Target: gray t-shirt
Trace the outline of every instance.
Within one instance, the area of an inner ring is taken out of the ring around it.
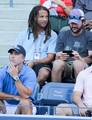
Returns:
[[[88,56],[88,51],[91,50],[92,50],[92,32],[88,31],[84,31],[78,36],[73,36],[71,32],[71,30],[66,31],[60,32],[60,33],[57,40],[56,48],[56,52],[59,52],[65,50],[73,50],[77,51],[80,55],[81,57],[85,57]]]
[[[92,18],[92,0],[76,0],[75,8],[77,8],[82,9],[85,15],[85,17],[87,20],[91,20]]]

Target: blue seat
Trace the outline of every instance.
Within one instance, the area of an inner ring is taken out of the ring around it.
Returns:
[[[47,114],[53,115],[54,111],[54,106],[56,106],[61,103],[72,103],[72,94],[74,86],[74,84],[72,83],[61,83],[49,82],[51,83],[47,83],[46,86],[45,84],[41,90],[40,95],[38,101],[39,104],[38,109],[38,113],[36,114],[44,114],[49,113]],[[44,107],[39,107],[42,106]]]
[[[36,83],[35,88],[34,88],[32,96],[31,96],[33,100],[34,105],[37,100],[38,94],[39,96],[40,87],[38,83]]]
[[[44,86],[43,87],[40,93],[39,101],[41,105],[55,106],[60,103],[72,103],[72,94],[74,86],[74,84],[72,83],[59,83],[51,82],[49,83],[48,83]]]

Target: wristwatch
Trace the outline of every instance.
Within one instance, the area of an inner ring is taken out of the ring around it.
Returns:
[[[19,77],[18,76],[14,76],[13,78],[15,81],[19,81]]]

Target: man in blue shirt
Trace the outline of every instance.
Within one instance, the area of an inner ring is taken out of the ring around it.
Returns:
[[[8,50],[9,56],[10,64],[0,69],[0,93],[1,105],[0,109],[2,112],[3,113],[7,113],[7,105],[9,106],[13,106],[13,105],[17,106],[16,108],[16,110],[14,106],[14,113],[23,114],[32,114],[32,106],[31,97],[34,87],[36,83],[36,76],[34,71],[24,64],[25,56],[26,56],[26,52],[24,48],[22,46],[18,45],[15,47],[13,47]]]

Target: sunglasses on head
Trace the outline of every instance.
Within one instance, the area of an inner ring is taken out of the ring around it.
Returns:
[[[80,20],[81,18],[81,16],[76,16],[72,15],[74,16],[71,15],[67,18],[72,19]]]

